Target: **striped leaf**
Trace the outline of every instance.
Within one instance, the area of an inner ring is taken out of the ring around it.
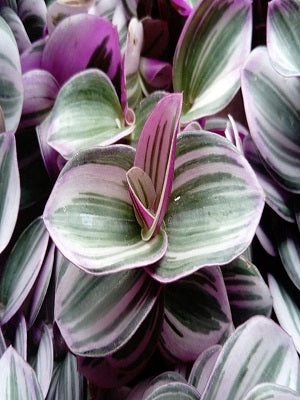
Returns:
[[[50,111],[55,101],[59,88],[57,81],[49,72],[37,69],[26,72],[23,76],[24,96],[24,100],[22,112],[21,122],[20,126],[23,128],[40,124]]]
[[[18,0],[18,13],[24,25],[30,39],[33,42],[41,38],[43,35],[46,23],[46,16],[47,10],[45,2],[42,0]]]
[[[208,348],[201,353],[193,365],[189,378],[188,383],[194,386],[198,391],[201,395],[203,393],[207,384],[212,371],[215,365],[217,358],[221,351],[222,346],[218,345],[215,345]]]
[[[0,106],[2,107],[5,117],[5,123],[7,131],[16,131],[18,126],[22,110],[23,96],[23,89],[21,73],[21,67],[19,54],[16,42],[11,29],[2,17],[0,17]]]
[[[0,396],[1,400],[43,400],[42,393],[35,374],[32,369],[14,349],[10,346],[6,351],[0,360]]]
[[[279,220],[279,217],[273,212],[271,208],[266,205],[259,224],[256,230],[256,236],[260,244],[267,254],[273,257],[275,257],[278,255],[276,238],[275,234],[276,230],[274,229],[274,225],[273,221]]]
[[[273,298],[273,304],[277,319],[282,327],[293,339],[296,349],[300,354],[300,311],[298,299],[299,297],[299,292],[294,293],[296,294],[295,299],[292,295],[284,286],[280,281],[276,280],[270,273],[268,277],[270,290]]]
[[[80,150],[101,145],[107,145],[115,142],[127,135],[133,130],[133,126],[126,127],[121,107],[115,90],[110,80],[103,72],[94,69],[90,69],[76,75],[63,86],[59,93],[50,116],[48,131],[48,143],[67,159]]]
[[[46,250],[49,237],[41,218],[37,218],[22,233],[10,254],[4,269],[1,283],[0,302],[4,309],[1,319],[1,325],[5,324],[16,313],[23,303],[32,288],[39,273]]]
[[[161,400],[159,399],[170,400],[178,399],[187,400],[200,400],[200,395],[196,389],[189,385],[185,383],[181,382],[172,382],[156,387],[149,395],[143,396],[142,400]]]
[[[145,368],[155,349],[158,339],[163,318],[163,303],[160,298],[156,303],[146,318],[142,323],[136,332],[126,344],[122,348],[111,355],[103,358],[81,357],[77,357],[78,365],[78,370],[86,377],[89,382],[94,384],[99,387],[105,388],[120,387],[131,381]]]
[[[18,48],[20,54],[24,51],[29,47],[31,46],[31,43],[23,24],[19,17],[15,11],[9,7],[2,7],[0,13],[0,14],[9,26],[13,34],[17,44]]]
[[[11,133],[0,133],[0,253],[5,249],[9,242],[13,232],[16,223],[20,201],[20,181],[17,158],[15,136]]]
[[[162,352],[167,358],[180,360],[184,362],[190,362],[196,360],[200,353],[210,346],[225,341],[231,332],[232,322],[230,309],[222,274],[219,267],[209,267],[201,270],[194,274],[166,286],[165,289],[165,314],[160,343]]]
[[[186,22],[178,42],[174,57],[173,76],[173,85],[176,92],[183,92],[183,111],[182,122],[188,122],[194,119],[213,114],[225,107],[234,96],[240,86],[240,69],[250,51],[252,28],[252,3],[248,0],[237,1],[223,0],[201,0],[193,11]]]
[[[294,214],[293,210],[292,199],[290,193],[286,191],[272,178],[262,162],[258,151],[255,145],[250,136],[248,136],[243,142],[243,148],[245,156],[254,170],[259,181],[263,189],[266,196],[266,202],[280,217],[289,222],[294,222]]]
[[[106,356],[118,350],[131,338],[148,314],[153,306],[160,289],[159,285],[154,281],[141,269],[136,269],[120,272],[99,277],[84,273],[77,268],[70,266],[60,279],[56,292],[55,303],[55,318],[61,332],[68,346],[74,354],[98,357]]]
[[[129,147],[120,145],[96,149],[81,154],[66,165],[51,194],[44,212],[44,220],[53,240],[59,249],[71,262],[90,273],[97,274],[109,273],[151,264],[161,258],[166,251],[167,243],[167,236],[162,229],[152,240],[146,242],[141,239],[140,228],[135,217],[126,182],[126,172],[133,164],[134,150]]]
[[[257,316],[252,318],[238,328],[226,342],[218,358],[211,376],[201,400],[239,400],[243,399],[246,393],[256,385],[260,383],[267,382],[283,385],[295,390],[297,385],[299,360],[291,339],[280,327],[271,320],[261,316]]]
[[[284,267],[287,273],[292,281],[296,287],[300,290],[300,235],[298,227],[296,225],[286,224],[280,224],[280,228],[277,230],[278,242],[278,249],[281,260]]]
[[[37,317],[40,310],[48,289],[53,268],[54,258],[55,245],[52,243],[50,248],[49,248],[44,260],[38,277],[36,281],[35,286],[31,300],[30,304],[28,322],[28,327],[31,328]]]
[[[271,383],[263,383],[254,387],[242,400],[295,400],[299,399],[299,393],[284,386],[279,385]]]
[[[241,324],[254,315],[264,315],[268,317],[271,315],[272,307],[272,300],[270,292],[259,271],[256,266],[243,256],[240,256],[227,265],[222,268],[222,272],[224,279],[230,305],[233,317],[233,321],[236,326]]]
[[[46,44],[42,58],[42,68],[50,72],[57,80],[61,84],[65,83],[70,77],[86,68],[98,68],[105,72],[115,85],[119,95],[121,75],[121,55],[117,31],[115,27],[105,19],[96,15],[84,14],[78,14],[66,18],[59,24],[50,37]]]
[[[0,328],[0,360],[2,356],[6,350],[6,344],[5,339],[2,332],[1,327]]]
[[[53,364],[54,356],[52,339],[50,330],[45,324],[42,330],[42,334],[39,345],[34,368],[38,380],[44,397],[45,399],[49,389],[53,370]]]
[[[146,388],[142,394],[141,392],[141,396],[143,399],[148,397],[148,395],[149,395],[156,391],[156,389],[160,388],[160,387],[170,383],[182,383],[187,384],[186,380],[183,376],[178,373],[174,371],[167,371],[160,374],[151,380],[148,384]],[[133,399],[137,400],[137,398]]]
[[[27,327],[25,318],[23,314],[18,315],[17,324],[15,332],[14,348],[25,361],[27,360]]]
[[[298,27],[300,23],[300,5],[298,0],[274,0],[268,3],[267,26],[267,41],[268,51],[274,68],[282,75],[290,77],[300,75],[300,51],[299,47],[300,39],[300,35]]]
[[[166,254],[156,267],[151,268],[150,273],[157,279],[164,282],[171,281],[190,274],[204,266],[226,264],[243,252],[249,245],[253,237],[263,209],[264,203],[262,190],[253,171],[245,159],[232,144],[218,134],[204,132],[185,132],[178,136],[177,144],[174,179],[165,220],[168,237],[168,248]]]
[[[179,127],[179,122],[182,105],[182,94],[171,94],[164,97],[157,103],[148,117],[142,130],[136,151],[134,166],[138,167],[144,171],[150,178],[154,186],[156,197],[153,208],[155,218],[150,228],[142,230],[142,234],[143,240],[149,240],[152,236],[158,232],[166,211],[169,197],[171,191],[174,172],[174,166],[177,134]]]
[[[252,52],[243,68],[242,75],[242,89],[246,114],[250,130],[251,135],[264,161],[273,177],[284,187],[288,190],[296,193],[300,192],[300,134],[300,81],[296,78],[286,78],[278,74],[273,68],[270,62],[266,47],[259,47]]]
[[[72,354],[69,351],[64,359],[64,360],[57,365],[55,370],[54,370],[51,383],[47,397],[47,400],[80,400],[84,399],[84,386],[83,377],[78,373],[77,368],[76,357]]]

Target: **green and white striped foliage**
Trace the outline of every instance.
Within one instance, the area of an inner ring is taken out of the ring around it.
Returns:
[[[5,352],[0,360],[0,396],[1,400],[43,400],[43,395],[34,371],[14,349],[10,346]]]
[[[14,348],[25,361],[27,360],[27,326],[26,321],[24,316],[21,312],[17,318],[17,322],[15,330]]]
[[[0,14],[9,26],[12,31],[13,34],[17,44],[18,48],[20,54],[24,51],[29,47],[31,46],[31,43],[23,24],[16,12],[11,8],[6,6],[7,7],[1,7]]]
[[[242,75],[242,90],[246,114],[250,130],[250,133],[271,175],[286,189],[292,192],[300,193],[300,119],[300,81],[296,78],[286,78],[277,73],[272,66],[267,51],[266,47],[259,47],[253,50],[243,68]]]
[[[2,325],[9,321],[12,317],[18,311],[32,288],[36,280],[42,265],[43,260],[46,252],[49,236],[41,218],[37,218],[26,228],[19,238],[11,252],[6,263],[1,281],[0,304],[2,303],[3,311],[1,318]]]
[[[225,107],[234,96],[240,85],[240,69],[250,51],[252,31],[252,3],[248,0],[237,1],[223,0],[202,0],[192,12],[186,22],[178,42],[174,57],[173,70],[173,85],[176,92],[184,92],[182,122],[186,123],[194,119],[213,114]]]
[[[221,268],[231,309],[234,323],[237,326],[245,322],[246,320],[255,315],[263,315],[267,317],[271,316],[272,306],[272,299],[269,289],[256,266],[243,256],[240,256],[227,265]]]
[[[263,383],[256,386],[245,396],[243,400],[295,400],[299,399],[300,395],[299,393],[284,386],[278,385],[271,383]]]
[[[9,242],[13,232],[16,223],[20,201],[20,181],[16,150],[16,143],[14,135],[8,132],[6,133],[0,133],[0,253],[5,249]]]
[[[74,266],[69,266],[66,271],[59,279],[55,299],[55,320],[68,346],[73,353],[84,356],[101,357],[106,356],[115,352],[127,343],[145,319],[154,305],[160,290],[160,285],[152,279],[140,268],[120,272],[99,277],[85,273]]]
[[[219,135],[209,132],[184,132],[178,135],[177,144],[173,185],[164,221],[168,238],[168,248],[163,258],[153,267],[147,269],[152,276],[160,281],[165,282],[173,281],[190,274],[205,266],[226,264],[243,252],[251,242],[260,219],[264,203],[264,196],[262,190],[252,169],[246,160],[236,148],[227,140]]]
[[[300,76],[300,48],[299,50],[300,33],[298,28],[300,23],[300,4],[298,0],[273,0],[268,3],[267,26],[267,45],[269,54],[274,68],[281,74],[288,77],[296,76]]]
[[[292,337],[295,344],[296,349],[300,354],[300,311],[298,297],[299,299],[299,291],[290,292],[282,283],[273,276],[269,274],[268,278],[270,290],[273,298],[273,305],[275,313],[280,324],[285,331]]]
[[[167,243],[166,233],[162,230],[152,239],[146,242],[141,239],[140,227],[135,217],[127,185],[126,173],[133,165],[135,151],[130,146],[114,145],[81,153],[68,162],[58,179],[50,196],[44,212],[44,220],[53,240],[62,253],[72,262],[89,273],[97,274],[110,273],[151,264],[161,258],[166,251]]]
[[[76,152],[92,147],[111,144],[130,134],[134,128],[133,126],[125,126],[125,121],[120,103],[114,87],[107,75],[102,71],[95,69],[89,69],[75,75],[65,83],[59,92],[50,116],[48,130],[48,143],[64,157],[68,160]]]
[[[287,387],[293,390],[297,390],[299,361],[297,353],[290,337],[275,323],[271,320],[261,316],[255,316],[239,327],[231,336],[224,345],[219,355],[205,391],[200,400],[242,400],[248,392],[258,384],[266,382],[273,383]]]
[[[6,350],[7,346],[6,347],[6,342],[2,332],[1,327],[0,328],[0,360],[2,356]]]
[[[194,361],[204,350],[213,345],[225,341],[232,331],[232,324],[231,313],[223,278],[219,267],[202,268],[201,270],[189,276],[165,286],[165,313],[160,342],[160,347],[163,354],[172,361],[176,360],[186,362]]]
[[[23,90],[19,52],[14,36],[9,26],[1,16],[0,19],[0,105],[3,110],[5,118],[5,123],[7,131],[15,132],[18,126],[20,120],[23,101]]]

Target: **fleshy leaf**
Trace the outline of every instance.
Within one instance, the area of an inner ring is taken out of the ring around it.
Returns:
[[[163,229],[151,240],[146,242],[141,239],[140,228],[135,217],[126,182],[126,173],[133,165],[134,150],[130,147],[118,145],[108,147],[96,149],[81,154],[68,162],[63,171],[63,175],[58,179],[49,199],[44,212],[44,220],[53,240],[61,252],[72,262],[89,273],[98,274],[109,273],[152,264],[164,255],[167,245],[167,237]]]
[[[29,47],[31,46],[31,44],[30,40],[22,23],[22,22],[16,13],[11,8],[7,7],[2,7],[0,13],[1,15],[7,23],[12,31],[18,47],[20,54]]]
[[[222,271],[233,317],[233,320],[236,326],[241,324],[254,315],[264,315],[268,317],[271,315],[272,307],[272,300],[270,292],[259,271],[256,266],[243,256],[240,256],[227,265],[222,267]]]
[[[32,288],[40,270],[47,246],[49,235],[44,226],[42,219],[38,218],[31,223],[24,231],[19,238],[10,255],[7,261],[2,278],[0,300],[4,307],[3,315],[1,317],[1,325],[5,324],[19,309]]]
[[[53,346],[51,333],[48,327],[44,325],[42,330],[42,334],[38,349],[38,351],[34,368],[44,397],[45,399],[49,388],[53,370],[53,359],[54,361]]]
[[[300,36],[298,27],[300,23],[300,3],[296,0],[274,0],[268,3],[267,26],[267,45],[269,54],[274,68],[281,74],[288,77],[296,76],[300,76],[300,52],[299,48]]]
[[[63,86],[59,93],[50,116],[48,130],[48,143],[67,159],[80,150],[101,145],[108,145],[117,141],[130,133],[134,128],[133,126],[125,127],[125,123],[118,97],[112,84],[108,77],[101,71],[93,69],[89,69],[76,75]]]
[[[283,385],[295,390],[297,385],[299,359],[291,339],[280,327],[271,320],[261,316],[257,316],[252,318],[238,328],[227,341],[224,345],[218,358],[211,376],[205,391],[201,399],[206,400],[241,400],[246,393],[256,385],[260,383],[267,382]]]
[[[242,75],[242,89],[246,114],[250,130],[251,135],[268,169],[273,177],[284,187],[288,190],[296,193],[300,192],[300,134],[300,81],[296,78],[286,78],[278,74],[271,65],[266,47],[259,47],[252,52],[243,68]]]
[[[161,287],[154,281],[141,269],[135,269],[97,277],[83,272],[73,266],[70,266],[61,278],[58,285],[55,300],[55,318],[61,332],[69,348],[76,354],[98,357],[105,356],[114,352],[127,343],[149,313],[154,304]]]
[[[178,360],[189,362],[196,360],[200,353],[210,346],[220,342],[224,342],[231,332],[232,322],[231,317],[231,313],[222,274],[219,267],[205,268],[190,276],[170,284],[165,287],[165,316],[161,336],[161,345],[163,354]]]
[[[43,50],[45,46],[47,38],[43,38],[31,44],[31,46],[26,50],[22,53],[20,58],[22,71],[23,74],[31,70],[36,69],[40,69],[41,67],[41,63]]]
[[[250,51],[252,28],[252,5],[250,0],[235,1],[225,0],[202,0],[190,15],[186,22],[178,42],[174,57],[173,78],[173,85],[176,92],[183,92],[183,114],[181,121],[188,122],[194,119],[213,114],[225,107],[233,97],[240,85],[240,69]]]
[[[280,224],[280,229],[278,229],[278,249],[281,260],[284,267],[287,273],[292,281],[296,287],[300,290],[300,235],[299,230],[297,226],[284,223],[286,224]]]
[[[32,369],[14,349],[10,346],[6,351],[0,360],[0,398],[4,400],[43,400],[42,393],[35,374]]]
[[[158,90],[170,90],[172,86],[172,66],[167,62],[159,60],[147,58],[145,57],[141,57],[140,64],[140,72],[142,77],[144,81],[144,84],[149,91]]]
[[[3,251],[9,242],[13,232],[17,219],[20,201],[20,181],[17,158],[15,136],[11,133],[0,133],[0,253]]]
[[[27,360],[27,327],[25,318],[23,314],[20,314],[17,319],[18,320],[16,329],[15,334],[14,348],[25,361]]]
[[[273,298],[274,308],[275,313],[278,320],[283,329],[292,337],[295,344],[296,349],[300,354],[300,310],[298,300],[299,292],[297,292],[297,297],[294,299],[291,295],[286,289],[280,281],[276,280],[270,273],[268,279],[271,293]]]
[[[299,399],[299,393],[284,386],[271,383],[263,383],[254,387],[243,399],[244,400],[282,400],[295,400]]]
[[[215,345],[208,348],[199,355],[192,368],[189,378],[188,383],[194,386],[199,392],[201,394],[203,393],[207,384],[212,371],[215,365],[217,358],[223,346],[219,345]]]
[[[294,215],[293,211],[291,195],[286,191],[271,177],[269,173],[264,166],[259,155],[259,153],[255,145],[250,136],[248,136],[243,143],[243,147],[245,156],[254,170],[258,179],[264,190],[266,197],[266,203],[282,218],[289,222],[294,222]]]
[[[190,274],[204,266],[226,264],[243,252],[249,245],[252,240],[264,206],[264,202],[262,190],[253,171],[246,160],[231,143],[219,135],[203,131],[199,132],[184,132],[178,136],[173,186],[165,219],[166,229],[168,236],[168,249],[162,260],[149,271],[156,279],[165,282],[171,281]]]
[[[172,186],[172,182],[174,171],[174,164],[176,145],[176,141],[182,104],[182,94],[171,94],[162,98],[156,105],[145,122],[137,147],[134,165],[142,169],[150,178],[153,184],[157,196],[154,205],[155,218],[150,229],[142,231],[143,240],[149,240],[153,234],[157,233],[163,220],[166,210]]]
[[[8,25],[2,17],[0,17],[0,54],[1,58],[0,67],[0,104],[3,110],[5,117],[5,123],[7,131],[16,131],[18,126],[22,110],[23,96],[23,89],[21,73],[21,67],[19,54],[16,42],[12,32]]]
[[[39,39],[43,36],[44,29],[46,22],[46,16],[47,10],[45,2],[42,0],[18,0],[18,13],[22,21],[30,39],[33,42]]]
[[[153,391],[147,395],[143,396],[142,400],[157,400],[161,399],[168,400],[178,399],[191,400],[200,400],[200,395],[196,389],[189,385],[185,383],[181,382],[171,382],[155,387]]]
[[[36,69],[27,72],[23,75],[24,95],[24,100],[21,121],[21,127],[35,126],[41,123],[50,111],[56,98],[59,88],[57,81],[49,72]]]

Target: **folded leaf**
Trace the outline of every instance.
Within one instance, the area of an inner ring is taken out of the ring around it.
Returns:
[[[169,358],[171,357],[184,362],[189,362],[193,361],[206,349],[211,346],[220,342],[224,342],[231,332],[232,322],[230,309],[222,274],[219,267],[211,267],[203,269],[192,275],[170,284],[165,287],[165,315],[160,342],[163,354]]]
[[[211,376],[201,400],[239,400],[243,399],[247,392],[259,383],[268,382],[286,386],[294,390],[297,386],[299,359],[291,339],[280,327],[272,321],[262,316],[257,316],[252,318],[238,328],[227,341],[224,345],[218,358]]]
[[[252,52],[243,68],[242,75],[242,89],[246,114],[250,130],[251,135],[268,169],[273,177],[285,188],[290,191],[300,193],[300,134],[300,81],[296,78],[286,78],[278,74],[271,65],[266,47],[259,47]]]
[[[82,153],[66,164],[62,176],[58,179],[46,206],[44,213],[44,220],[53,240],[61,252],[72,262],[89,273],[98,274],[109,273],[151,264],[161,258],[166,251],[167,241],[166,233],[162,230],[151,240],[146,242],[141,239],[139,226],[135,217],[126,182],[126,173],[132,166],[134,154],[134,150],[129,147],[120,145],[101,148]]]
[[[198,3],[186,22],[178,42],[174,57],[173,74],[173,85],[176,92],[183,92],[183,114],[181,121],[188,122],[194,119],[213,114],[225,107],[233,97],[240,85],[240,69],[250,51],[252,28],[252,3],[248,0],[237,1],[221,0],[203,0]]]
[[[296,0],[274,0],[268,3],[267,26],[267,41],[268,51],[274,68],[281,74],[288,77],[300,75],[300,53],[299,46],[300,36],[298,27],[300,23],[300,3]]]
[[[45,228],[41,218],[37,218],[26,228],[19,238],[10,255],[5,266],[2,278],[1,284],[0,301],[4,308],[3,314],[1,317],[1,325],[5,324],[19,309],[32,288],[40,270],[47,246],[49,235]]]
[[[17,158],[15,136],[11,133],[0,133],[0,212],[0,253],[3,251],[9,242],[13,232],[17,219],[20,201],[20,181]]]
[[[84,273],[77,268],[70,265],[60,280],[57,288],[55,300],[55,318],[61,332],[68,346],[74,354],[98,357],[107,355],[116,351],[126,344],[147,316],[152,308],[160,290],[160,286],[154,281],[141,269],[136,269],[107,275],[99,277]]]
[[[14,349],[10,346],[6,351],[0,360],[0,379],[1,383],[0,388],[0,398],[4,400],[43,400],[43,396],[35,374],[33,370]]]
[[[115,90],[110,80],[103,72],[94,69],[90,69],[76,75],[63,86],[58,95],[49,119],[48,132],[48,143],[64,157],[67,159],[80,150],[98,146],[111,144],[128,135],[135,128],[132,126],[126,127],[121,107]]]
[[[0,65],[0,104],[3,110],[5,117],[5,123],[7,131],[16,131],[18,126],[21,114],[23,99],[23,89],[21,73],[21,67],[19,54],[16,42],[11,29],[2,17],[0,17],[0,54],[1,58]]]
[[[242,400],[266,400],[270,399],[275,400],[295,400],[299,399],[299,393],[288,388],[284,386],[278,385],[271,383],[263,383],[254,387]]]
[[[231,143],[219,135],[203,131],[199,132],[184,132],[178,136],[173,186],[165,219],[166,229],[168,236],[168,248],[165,255],[156,266],[148,270],[157,279],[164,282],[171,281],[190,274],[204,266],[226,264],[243,252],[249,245],[252,240],[264,206],[264,202],[262,190],[253,171],[246,160]]]
[[[35,369],[36,374],[44,397],[45,399],[49,388],[53,370],[53,365],[54,359],[52,338],[50,329],[45,325],[44,325],[42,330],[42,334],[39,345],[34,369]]]
[[[172,86],[172,65],[169,63],[164,61],[142,57],[141,56],[140,65],[140,72],[145,84],[146,88],[149,88],[149,91],[158,90],[170,90]]]

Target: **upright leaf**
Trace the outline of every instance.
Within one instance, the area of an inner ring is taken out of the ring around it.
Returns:
[[[240,85],[240,69],[250,51],[252,28],[252,5],[250,0],[235,1],[225,0],[201,0],[193,11],[186,22],[178,42],[174,57],[173,76],[173,82],[174,90],[178,92],[183,91],[183,115],[181,121],[186,122],[215,113],[225,107],[233,97]]]
[[[14,348],[25,361],[27,360],[27,326],[25,318],[23,314],[19,314],[18,317],[17,321],[17,325],[15,333]]]
[[[42,330],[42,334],[39,345],[34,368],[44,397],[45,399],[49,388],[53,370],[54,355],[53,348],[53,344],[50,330],[45,324]]]

